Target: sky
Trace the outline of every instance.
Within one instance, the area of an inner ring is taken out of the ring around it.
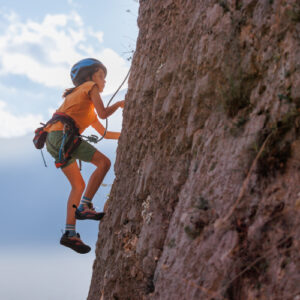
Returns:
[[[87,57],[94,57],[99,59],[108,67],[107,83],[103,95],[108,95],[114,92],[125,76],[131,63],[127,60],[132,56],[131,52],[135,47],[137,32],[136,20],[138,3],[133,0],[118,0],[78,1],[74,0],[58,1],[24,1],[16,0],[6,1],[0,0],[0,117],[2,124],[1,137],[21,136],[32,131],[32,129],[41,119],[46,120],[62,101],[61,95],[64,89],[72,86],[69,74],[71,66],[80,59]]]
[[[11,300],[22,299],[41,300],[78,300],[86,299],[92,273],[92,267],[95,256],[95,246],[99,230],[97,221],[82,221],[76,225],[84,242],[90,245],[92,249],[88,255],[80,255],[67,248],[60,246],[59,241],[65,225],[66,204],[70,188],[69,184],[61,171],[56,169],[51,156],[44,151],[47,167],[44,166],[40,152],[34,148],[32,141],[34,129],[38,127],[40,122],[46,122],[63,101],[61,96],[64,90],[72,86],[69,73],[72,65],[82,58],[93,57],[102,61],[108,69],[105,89],[101,95],[105,105],[121,83],[129,70],[138,32],[137,22],[138,2],[134,0],[101,0],[95,1],[63,0],[41,1],[0,0],[0,120],[1,124],[0,139],[0,174],[2,197],[1,205],[6,209],[0,220],[0,299]],[[114,178],[113,167],[118,141],[103,140],[95,146],[112,160],[112,166],[94,199],[94,205],[101,211],[109,194]],[[120,109],[109,119],[108,126],[109,130],[120,131],[122,127],[122,110]],[[88,164],[83,164],[82,175],[86,182],[94,168]],[[123,100],[126,94],[127,82],[113,101]],[[86,134],[95,133],[91,130],[87,130]]]

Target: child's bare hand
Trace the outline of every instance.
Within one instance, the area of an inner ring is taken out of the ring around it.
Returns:
[[[119,105],[121,109],[122,108],[123,110],[125,103],[124,99],[123,101],[119,101]]]

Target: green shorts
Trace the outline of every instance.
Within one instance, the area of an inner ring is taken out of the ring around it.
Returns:
[[[80,144],[74,151],[71,155],[72,156],[71,158],[62,168],[66,167],[72,163],[77,159],[87,162],[91,162],[92,158],[94,154],[97,150],[96,148],[87,142],[83,140]],[[52,131],[54,132],[50,132],[47,136],[46,142],[46,146],[47,150],[55,160],[55,162],[59,162],[59,151],[62,141],[63,136],[63,132],[61,131]]]

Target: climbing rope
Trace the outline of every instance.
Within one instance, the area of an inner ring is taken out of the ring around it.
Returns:
[[[85,138],[88,142],[97,143],[101,141],[105,136],[107,132],[108,126],[108,120],[106,117],[105,121],[106,121],[105,129],[104,133],[101,138],[99,138],[95,135],[85,136],[81,135],[81,137]],[[126,81],[130,73],[131,69],[131,67],[128,72],[123,81],[116,91],[112,96],[108,102],[106,106],[106,108],[109,107],[110,104],[119,91],[122,87]]]
[[[87,141],[95,144],[101,141],[105,136],[107,132],[108,126],[108,118],[106,118],[105,121],[106,122],[105,129],[103,136],[101,138],[97,138],[99,137],[95,135],[85,136],[81,135],[81,137],[85,139]],[[123,81],[116,91],[112,96],[108,102],[106,106],[106,108],[109,107],[110,104],[119,91],[126,81],[130,73],[131,69],[131,67],[128,72]],[[82,170],[82,163],[80,159],[79,161],[79,168],[81,172]]]

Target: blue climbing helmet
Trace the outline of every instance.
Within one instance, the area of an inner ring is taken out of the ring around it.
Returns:
[[[92,58],[88,58],[81,60],[74,65],[73,66],[71,69],[70,75],[71,75],[72,82],[76,85],[77,79],[80,73],[80,71],[85,70],[91,67],[98,66],[104,71],[104,72],[106,76],[107,72],[106,68],[99,60]]]

